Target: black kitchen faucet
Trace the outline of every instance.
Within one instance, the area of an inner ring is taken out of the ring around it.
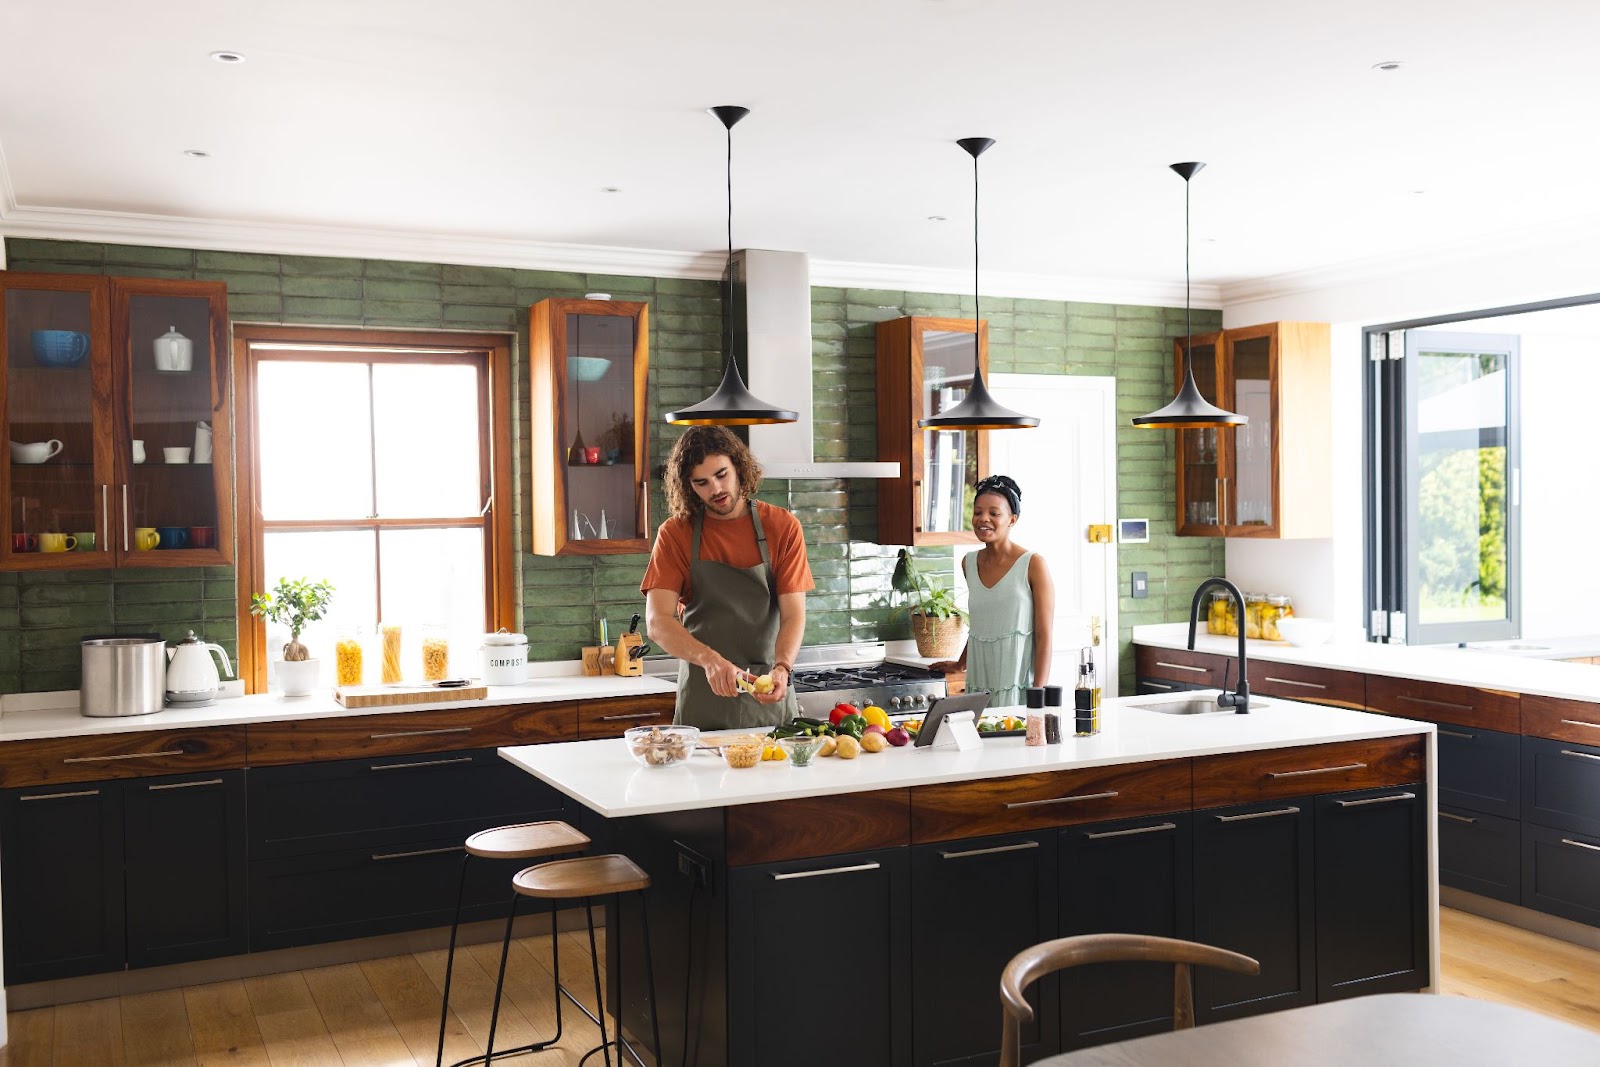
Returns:
[[[1233,707],[1238,714],[1247,714],[1249,710],[1249,689],[1247,675],[1245,610],[1244,598],[1238,587],[1228,580],[1220,577],[1210,577],[1203,581],[1195,591],[1192,603],[1187,648],[1192,651],[1195,647],[1197,622],[1202,598],[1210,588],[1219,587],[1224,589],[1233,597],[1238,625],[1238,683],[1235,691],[1227,692],[1224,677],[1224,691],[1218,695],[1218,705],[1225,707]]]

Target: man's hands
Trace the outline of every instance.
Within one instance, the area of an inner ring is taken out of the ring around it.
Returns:
[[[765,693],[757,692],[752,694],[759,703],[766,704],[775,704],[781,702],[786,695],[789,683],[789,673],[786,667],[779,666],[774,668],[769,676],[773,684],[771,690]]]
[[[713,654],[713,658],[704,665],[704,669],[708,683],[715,694],[722,697],[733,697],[739,692],[737,682],[740,677],[752,682],[754,678],[746,671],[739,668],[722,656]]]

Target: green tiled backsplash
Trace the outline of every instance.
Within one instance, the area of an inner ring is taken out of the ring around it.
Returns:
[[[541,558],[521,551],[522,507],[529,487],[529,399],[524,384],[529,305],[543,299],[598,291],[651,304],[651,457],[659,464],[678,433],[658,413],[703,399],[720,378],[720,292],[716,282],[324,257],[271,255],[7,238],[10,270],[225,280],[233,321],[516,332],[513,386],[518,404],[514,463],[522,615],[534,659],[574,659],[605,616],[615,627],[640,610],[644,556]],[[236,653],[235,576],[232,568],[0,574],[0,693],[77,688],[80,636],[100,629],[149,629],[175,641],[188,628]],[[1119,418],[1164,405],[1173,393],[1170,338],[1183,332],[1183,309],[986,298],[992,371],[1115,375]],[[807,643],[908,638],[903,599],[888,586],[897,548],[875,544],[877,487],[871,480],[768,480],[761,498],[794,509],[804,526],[817,589],[808,600]],[[820,460],[875,460],[875,323],[902,315],[971,316],[972,298],[896,291],[817,288],[812,289],[815,456]],[[1135,430],[1124,421],[1118,431],[1119,511],[1151,518],[1151,542],[1120,549],[1119,650],[1125,653],[1132,625],[1182,618],[1195,583],[1223,566],[1221,541],[1175,539],[1172,516],[1175,491],[1171,434]],[[951,552],[922,550],[924,569],[952,581]],[[1149,599],[1127,599],[1128,574],[1135,569],[1149,573]],[[1196,312],[1195,331],[1220,329],[1220,312]],[[651,514],[666,514],[658,482]],[[1131,658],[1123,654],[1123,689],[1131,683]]]

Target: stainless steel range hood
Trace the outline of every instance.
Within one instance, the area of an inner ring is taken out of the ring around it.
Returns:
[[[748,354],[744,377],[753,395],[799,412],[797,423],[749,426],[749,442],[767,477],[788,479],[893,478],[901,475],[898,462],[820,462],[813,460],[813,407],[811,307],[808,257],[805,253],[747,249],[737,251],[731,264],[733,299],[731,314],[737,350]]]

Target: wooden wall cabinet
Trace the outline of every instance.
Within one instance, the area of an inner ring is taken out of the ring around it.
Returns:
[[[648,307],[647,303],[553,297],[530,307],[531,491],[529,502],[532,553],[540,555],[599,555],[649,552],[650,526],[648,510],[648,430],[645,423],[648,358]]]
[[[36,456],[14,448],[0,465],[0,489],[7,503],[0,539],[0,570],[100,569],[119,566],[198,566],[232,563],[233,527],[226,295],[225,283],[0,272],[0,418],[9,443],[41,446]],[[155,342],[173,330],[189,342],[189,357],[179,365],[159,366]],[[210,455],[195,453],[201,423],[210,430]]]
[[[917,421],[944,411],[964,398],[971,383],[974,360],[988,373],[988,332],[986,321],[924,317],[904,317],[878,323],[876,345],[878,459],[900,463],[901,476],[878,482],[879,543],[897,545],[944,545],[977,543],[970,529],[971,488],[987,474],[987,431],[920,430]]]
[[[1279,322],[1192,337],[1195,381],[1205,399],[1250,418],[1247,426],[1177,431],[1177,529],[1181,536],[1289,538],[1329,537],[1332,532],[1331,470],[1332,466],[1330,330],[1327,324]],[[1182,376],[1183,340],[1175,343],[1177,374]]]

